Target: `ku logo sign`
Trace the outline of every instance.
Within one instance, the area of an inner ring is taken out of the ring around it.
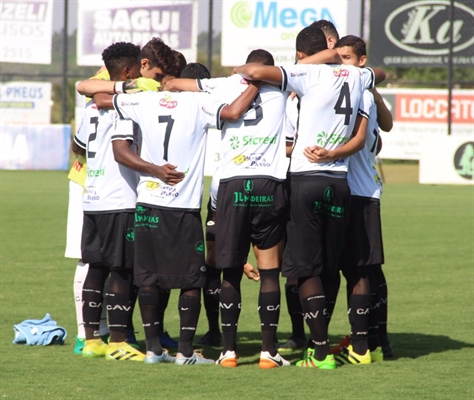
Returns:
[[[403,5],[393,11],[385,21],[385,33],[390,41],[399,48],[412,53],[431,56],[449,54],[449,45],[451,32],[450,11],[450,0],[424,0],[420,1],[413,1]],[[474,10],[466,5],[456,1],[454,5],[453,32],[453,51],[458,52],[468,48],[474,43],[474,37],[471,32],[474,18]]]

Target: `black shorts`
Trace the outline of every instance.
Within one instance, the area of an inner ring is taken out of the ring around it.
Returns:
[[[135,284],[140,287],[147,286],[157,286],[163,289],[181,288],[185,289],[203,287],[205,282],[204,241],[200,211],[173,210],[144,205],[137,205],[137,211],[135,215]]]
[[[234,179],[220,182],[217,199],[216,238],[216,268],[225,268],[240,267],[246,262],[251,243],[260,249],[268,249],[274,247],[284,238],[288,199],[286,183],[266,178],[255,178],[251,179]]]
[[[353,196],[351,198],[351,207],[346,235],[346,242],[341,259],[341,268],[347,268],[380,264],[384,264],[384,257],[380,210],[380,200]]]
[[[116,213],[84,214],[81,244],[82,259],[84,263],[101,263],[108,267],[116,267],[133,268],[135,235],[134,230],[134,212],[121,212]]]
[[[207,206],[206,226],[205,231],[206,241],[210,242],[214,242],[215,240],[215,226],[214,213],[211,206],[211,200],[210,197]]]
[[[312,176],[294,176],[290,177],[290,218],[287,225],[287,241],[283,255],[282,276],[287,277],[305,277],[318,276],[324,273],[332,274],[338,272],[339,260],[344,244],[345,232],[350,203],[350,192],[346,178],[336,178],[318,175]]]

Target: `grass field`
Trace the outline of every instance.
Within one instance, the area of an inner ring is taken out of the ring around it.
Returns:
[[[409,165],[383,165],[386,184],[382,203],[386,260],[385,269],[389,286],[389,330],[395,354],[393,361],[363,366],[346,366],[333,371],[301,370],[295,367],[275,370],[259,370],[257,364],[259,353],[259,323],[256,308],[257,284],[243,280],[243,308],[239,325],[240,365],[236,370],[210,366],[188,367],[112,362],[73,355],[75,319],[72,285],[75,261],[64,257],[68,186],[65,172],[0,171],[0,397],[11,399],[116,399],[120,398],[207,399],[292,399],[296,398],[337,399],[474,399],[474,187],[444,186],[421,186],[416,183],[417,166]],[[42,318],[47,312],[69,331],[65,346],[32,347],[13,345],[13,325],[29,318]],[[345,301],[341,294],[330,329],[330,339],[334,342],[349,331],[344,305]],[[166,328],[175,339],[178,332],[176,293],[173,294],[165,319]],[[278,336],[282,341],[290,335],[290,321],[283,305]],[[201,336],[208,328],[202,311],[197,336]],[[135,318],[139,341],[144,339],[137,311]],[[205,356],[216,357],[220,349],[205,349]],[[294,362],[301,355],[297,353],[288,358]]]

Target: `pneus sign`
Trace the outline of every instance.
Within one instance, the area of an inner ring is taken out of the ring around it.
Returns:
[[[370,59],[372,65],[401,66],[442,66],[448,64],[451,26],[450,19],[450,0],[421,0],[408,2],[404,0],[391,0],[387,1],[373,0],[371,4],[370,33]],[[453,63],[458,66],[472,67],[474,63],[474,37],[472,31],[474,24],[474,0],[469,0],[454,1],[453,20],[453,30],[454,34],[453,47]]]

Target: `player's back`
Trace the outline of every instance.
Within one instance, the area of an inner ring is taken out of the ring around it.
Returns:
[[[82,124],[74,140],[86,150],[87,168],[85,190],[83,198],[83,207],[85,212],[98,212],[131,209],[135,208],[136,198],[136,186],[138,182],[138,174],[131,170],[117,163],[114,158],[111,141],[111,129],[117,116],[116,112],[112,110],[99,110],[96,104],[90,100],[84,111]]]
[[[176,165],[178,170],[186,174],[185,180],[174,186],[169,186],[157,178],[149,176],[141,176],[138,188],[138,201],[161,206],[192,209],[199,209],[201,199],[207,128],[219,126],[220,122],[220,110],[223,106],[207,93],[196,93],[182,92],[178,93],[162,92],[144,92],[131,95],[119,95],[114,98],[115,107],[122,118],[129,118],[139,124],[142,132],[140,155],[144,160],[158,165],[169,164]]]
[[[223,127],[222,135],[223,145],[222,169],[221,180],[237,177],[271,177],[281,180],[286,179],[287,166],[284,162],[286,157],[285,150],[285,139],[283,133],[286,102],[287,94],[281,92],[275,87],[271,85],[263,85],[249,110],[236,122],[226,122]],[[248,82],[238,74],[227,78],[208,79],[197,81],[200,88],[213,94],[222,102],[230,103],[242,93],[248,86]]]
[[[347,172],[347,160],[343,159],[330,163],[310,163],[303,154],[304,148],[313,145],[317,145],[330,150],[340,147],[350,139],[357,115],[362,92],[362,80],[360,71],[357,67],[342,65],[297,65],[282,68],[284,78],[281,89],[295,91],[300,98],[300,109],[298,129],[298,139],[292,154],[292,159],[290,168],[291,172],[307,172],[325,170]]]

